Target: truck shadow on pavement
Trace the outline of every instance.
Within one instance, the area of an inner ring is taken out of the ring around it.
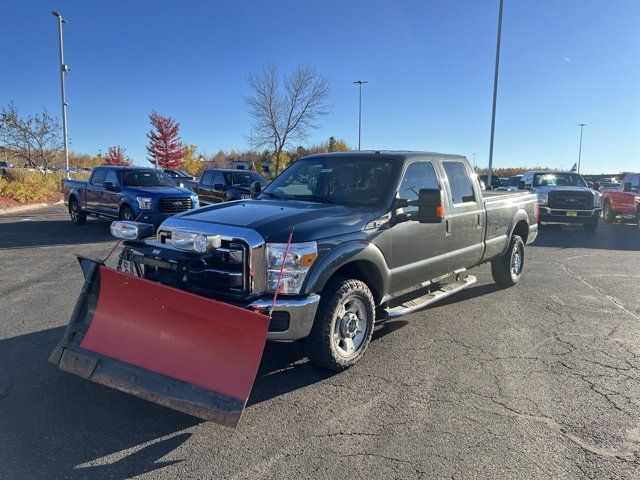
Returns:
[[[584,248],[612,250],[640,251],[640,232],[635,224],[616,223],[608,224],[601,221],[598,229],[593,232],[586,232],[581,225],[559,225],[555,224],[545,225],[539,232],[537,239],[530,247],[570,248]]]
[[[115,241],[109,230],[110,222],[98,220],[89,220],[83,225],[76,225],[65,219],[55,219],[59,214],[51,215],[52,219],[47,219],[47,214],[40,213],[37,219],[32,219],[27,215],[13,217],[7,221],[0,222],[0,249],[28,248],[46,246],[83,244]],[[0,217],[1,221],[7,218]]]
[[[203,422],[199,419],[154,404],[63,372],[47,361],[48,356],[62,337],[64,326],[0,340],[0,479],[26,478],[31,479],[65,478],[70,479],[103,478],[124,479],[151,472],[182,460],[163,461],[159,460],[188,441],[192,434],[184,430]],[[305,358],[301,345],[268,343],[248,406],[252,405],[323,380],[336,374],[310,364]],[[407,323],[396,321],[379,327],[374,333],[374,341],[402,327]]]

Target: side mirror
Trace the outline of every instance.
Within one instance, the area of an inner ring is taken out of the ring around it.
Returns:
[[[262,185],[259,180],[254,182],[252,182],[250,186],[250,190],[252,197],[256,197],[262,190]]]
[[[224,191],[226,189],[224,184],[214,184],[213,188],[215,189],[213,190]]]
[[[593,190],[599,191],[601,187],[600,183],[598,182],[593,182],[592,187]]]
[[[520,190],[524,190],[526,189],[526,185],[525,185],[524,181],[519,181],[518,184],[517,188]]]
[[[442,191],[439,189],[419,189],[418,208],[418,221],[421,223],[441,223],[444,216],[444,208],[442,198]]]
[[[421,223],[441,223],[444,216],[444,209],[442,199],[442,191],[439,189],[420,189],[418,200],[397,199],[395,203],[395,208],[404,208],[408,206],[418,206],[418,212],[411,212],[403,215],[401,221],[412,220],[417,220]]]
[[[106,190],[115,191],[117,190],[117,186],[113,183],[108,181],[103,183],[103,186]]]
[[[625,182],[623,185],[623,192],[631,192],[631,183],[629,182]]]

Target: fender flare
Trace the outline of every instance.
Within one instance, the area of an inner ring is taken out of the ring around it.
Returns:
[[[367,262],[376,269],[379,276],[380,284],[375,286],[381,299],[385,297],[389,290],[390,284],[390,273],[385,259],[380,249],[372,243],[358,240],[356,241],[350,241],[336,246],[320,258],[318,262],[314,264],[308,273],[301,289],[301,293],[306,295],[321,292],[328,281],[340,268],[351,263],[359,261]]]
[[[504,255],[510,246],[510,242],[517,224],[523,220],[527,225],[527,231],[529,231],[530,227],[529,217],[527,213],[523,208],[519,208],[513,216],[510,223],[507,231],[508,235],[507,234],[508,240],[504,248],[503,247],[502,255]],[[526,239],[523,239],[523,240],[526,245]]]

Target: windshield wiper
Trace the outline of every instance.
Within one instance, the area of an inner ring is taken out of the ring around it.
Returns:
[[[260,194],[263,195],[261,194],[267,195],[273,198],[278,199],[283,199],[283,197],[281,197],[275,194],[276,193],[262,191]]]
[[[329,198],[317,195],[310,194],[308,195],[297,195],[296,194],[295,199],[316,200],[323,203],[330,203],[334,204],[339,203],[334,200]]]

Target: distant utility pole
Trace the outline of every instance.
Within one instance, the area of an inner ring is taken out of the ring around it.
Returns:
[[[368,81],[359,80],[352,83],[360,85],[359,86],[359,111],[358,132],[358,150],[361,150],[361,116],[362,94],[362,85],[368,83]]]
[[[580,173],[581,153],[582,144],[583,132],[583,127],[587,124],[583,123],[582,123],[577,125],[580,127],[580,134],[579,149],[579,153],[577,165],[577,173]]]
[[[492,117],[491,124],[490,143],[489,162],[487,178],[487,185],[490,190],[492,183],[492,174],[493,152],[494,142],[495,120],[496,113],[497,93],[498,84],[499,64],[501,40],[502,19],[503,5],[503,0],[499,0],[499,15],[498,22],[497,41],[495,62],[493,94]]]
[[[66,111],[67,106],[65,94],[65,75],[69,70],[68,66],[64,63],[63,41],[62,24],[68,22],[62,18],[61,14],[57,12],[52,12],[53,16],[57,17],[58,21],[59,45],[60,68],[61,88],[62,113],[63,131],[64,152],[66,169],[66,175],[68,180],[70,177],[68,151],[68,138],[67,134]]]
[[[476,152],[475,152],[471,155],[473,155],[473,159],[474,173],[477,169],[476,156]]]

